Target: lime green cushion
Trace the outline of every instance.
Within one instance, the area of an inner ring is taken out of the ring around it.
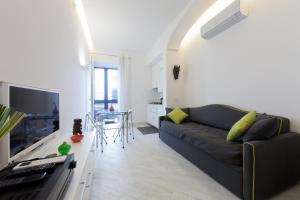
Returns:
[[[179,124],[187,117],[188,117],[188,114],[187,114],[180,109],[179,107],[175,107],[171,112],[167,114],[167,115],[174,123]]]
[[[256,118],[256,111],[252,111],[250,112],[244,116],[237,122],[233,125],[229,132],[227,136],[227,141],[232,141],[239,138],[241,136],[247,131],[254,122]]]

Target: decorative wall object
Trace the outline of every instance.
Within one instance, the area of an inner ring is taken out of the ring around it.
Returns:
[[[81,135],[82,133],[82,119],[74,119],[73,130],[73,135]]]
[[[175,79],[176,81],[179,77],[180,67],[180,65],[175,65],[173,69],[174,80]]]
[[[82,119],[74,119],[73,130],[73,136],[70,137],[71,140],[75,143],[81,142],[82,138],[83,140],[84,135],[82,135]]]

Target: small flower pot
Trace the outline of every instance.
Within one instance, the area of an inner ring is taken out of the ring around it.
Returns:
[[[74,135],[70,137],[73,142],[76,143],[81,142],[81,141],[84,137],[84,135]]]

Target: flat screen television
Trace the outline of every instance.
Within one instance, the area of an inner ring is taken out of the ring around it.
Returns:
[[[20,124],[18,124],[14,130],[10,132],[9,146],[10,150],[10,157],[12,157],[31,146],[41,141],[46,138],[50,135],[59,130],[59,93],[35,89],[21,87],[10,85],[9,88],[9,106],[14,109],[26,113],[27,115]]]

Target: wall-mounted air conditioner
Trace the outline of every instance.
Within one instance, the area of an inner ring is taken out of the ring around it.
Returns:
[[[240,0],[235,0],[219,13],[205,24],[201,27],[201,34],[203,38],[208,39],[209,39],[224,31],[247,17],[248,13],[246,9],[241,4]]]

